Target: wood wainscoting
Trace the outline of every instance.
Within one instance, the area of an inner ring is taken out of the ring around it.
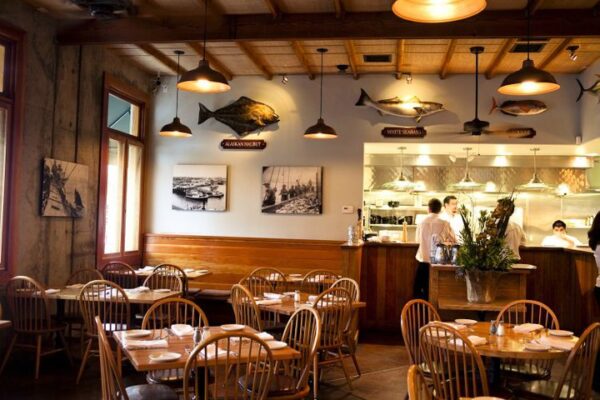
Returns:
[[[314,269],[325,269],[342,273],[343,255],[340,241],[230,237],[220,237],[166,234],[144,234],[144,265],[157,265],[163,263],[172,263],[182,267],[205,268],[210,270],[212,274],[196,281],[190,282],[190,286],[199,288],[228,289],[242,278],[258,267],[276,267],[287,273],[299,273],[304,274]]]

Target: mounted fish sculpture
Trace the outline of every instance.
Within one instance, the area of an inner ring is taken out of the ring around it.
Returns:
[[[548,110],[547,106],[544,102],[536,100],[509,100],[502,102],[499,106],[495,98],[492,98],[493,102],[489,114],[492,114],[494,111],[499,110],[504,114],[512,116],[531,116],[540,114]]]
[[[386,114],[406,118],[414,118],[418,123],[424,117],[434,114],[441,111],[444,111],[443,104],[434,102],[422,101],[415,96],[407,100],[402,100],[397,97],[376,101],[372,100],[366,92],[365,90],[361,89],[361,95],[355,105],[358,106],[367,106],[376,109],[380,115]]]
[[[579,102],[584,93],[585,92],[589,92],[597,97],[598,97],[598,101],[600,104],[600,79],[599,79],[590,87],[586,89],[583,86],[579,79],[576,79],[580,89],[580,92],[576,101]],[[597,77],[600,78],[600,74],[596,74]]]
[[[201,124],[210,118],[214,118],[218,121],[230,127],[236,132],[238,136],[243,137],[258,129],[262,129],[269,125],[279,122],[279,118],[274,109],[264,103],[258,102],[244,96],[242,96],[233,103],[226,106],[215,111],[211,111],[201,103],[199,103],[199,117],[198,124]]]

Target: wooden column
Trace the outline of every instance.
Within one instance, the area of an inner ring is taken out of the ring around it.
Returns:
[[[360,284],[361,270],[362,257],[362,253],[363,245],[349,245],[345,244],[341,246],[343,256],[342,265],[342,274],[343,276],[351,278],[355,280]]]

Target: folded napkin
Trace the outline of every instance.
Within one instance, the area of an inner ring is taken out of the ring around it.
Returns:
[[[571,351],[576,344],[570,339],[563,339],[555,337],[543,336],[537,339],[537,343],[547,345],[553,348],[565,351]]]
[[[67,285],[66,288],[71,289],[78,289],[83,288],[84,284],[82,283],[75,283],[77,284]]]
[[[194,329],[191,325],[185,324],[175,324],[171,325],[171,330],[175,335],[180,337],[193,335],[194,331]]]
[[[140,286],[135,288],[129,289],[125,289],[124,288],[125,292],[133,294],[138,293],[149,292],[150,290],[151,289],[145,286]]]
[[[44,290],[45,294],[52,294],[60,292],[60,289],[55,289],[52,288]],[[40,291],[37,291],[33,294],[38,295],[42,294],[41,293]]]
[[[257,337],[265,341],[275,340],[274,339],[274,337],[270,334],[267,332],[261,332],[256,334]]]
[[[193,272],[197,271],[193,268],[186,268],[185,267],[184,272],[188,273],[189,272]]]
[[[487,344],[487,339],[483,337],[480,337],[475,335],[471,335],[467,337],[468,341],[474,346],[477,346]],[[456,346],[463,346],[464,342],[460,339],[455,339],[457,340],[453,340],[449,341],[452,343],[456,343]]]
[[[442,324],[453,328],[457,330],[462,330],[467,328],[467,326],[462,324],[451,322],[442,322]]]
[[[274,293],[265,292],[263,295],[265,299],[269,299],[273,300],[277,299],[281,299],[285,296],[283,295],[278,293]]]
[[[203,349],[198,353],[199,357],[210,360],[215,358],[215,354],[216,354],[218,358],[221,358],[227,356],[228,354],[227,350],[222,350],[224,349],[217,348],[215,353],[215,346],[214,344],[210,344]],[[232,352],[228,352],[232,354],[236,354]]]
[[[150,349],[167,348],[168,344],[167,340],[163,339],[151,340],[132,340],[126,339],[128,340],[124,340],[124,348],[128,350],[146,349]]]
[[[143,266],[145,267],[141,268],[141,270],[147,271],[151,271],[155,269],[155,266]]]
[[[281,304],[283,300],[279,299],[263,299],[265,300],[260,300],[256,301],[256,304],[259,305],[270,305]]]
[[[513,332],[518,333],[527,334],[525,333],[530,333],[534,331],[539,330],[544,328],[542,325],[533,323],[525,323],[523,324],[514,326],[513,331]]]

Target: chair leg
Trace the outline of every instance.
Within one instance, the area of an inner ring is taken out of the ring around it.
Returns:
[[[357,360],[354,352],[351,352],[350,354],[356,370],[357,372],[358,377],[362,376],[361,375],[361,371]]]
[[[60,340],[63,346],[64,352],[65,352],[68,359],[69,363],[72,368],[73,365],[73,360],[70,351],[69,347],[68,347],[66,339],[63,332],[59,330],[58,335]]]
[[[89,355],[90,354],[93,341],[93,338],[90,338],[87,345],[86,350],[83,356],[80,367],[77,377],[76,382],[76,384],[79,384],[81,378],[87,362]]]
[[[9,359],[13,349],[18,337],[18,334],[14,334],[7,349],[2,363],[0,367],[0,377],[5,367]]]
[[[347,383],[351,391],[353,389],[350,377],[348,372],[346,366],[343,361],[344,361],[343,355],[340,347],[337,348],[339,359],[339,361],[342,367],[344,374],[346,378]]]
[[[35,374],[36,381],[39,377],[39,371],[41,360],[42,339],[42,335],[41,334],[36,336],[36,345]]]
[[[317,400],[319,375],[318,366],[318,352],[314,355],[313,362],[313,400]]]

